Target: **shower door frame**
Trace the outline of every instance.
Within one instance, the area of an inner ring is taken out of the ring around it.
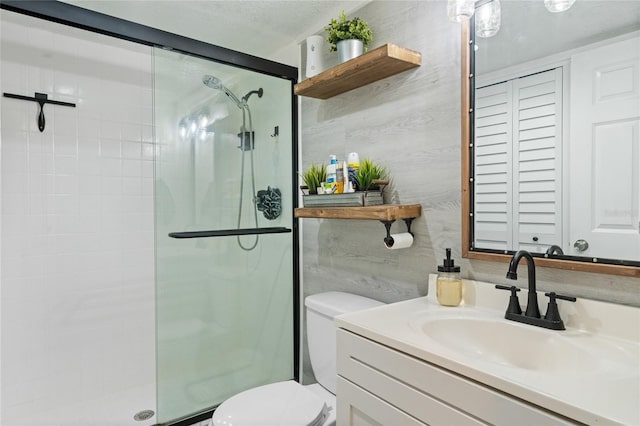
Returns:
[[[293,209],[298,207],[297,187],[298,175],[298,106],[297,97],[293,91],[293,87],[297,82],[298,68],[272,61],[161,30],[58,1],[40,1],[0,0],[0,8],[10,11],[140,44],[167,49],[216,62],[291,81],[292,164],[291,187],[293,196],[291,213],[292,219],[293,285],[293,374],[296,381],[300,378],[300,299],[299,230],[299,221],[293,214]],[[186,426],[210,418],[212,410],[170,424],[174,426]]]

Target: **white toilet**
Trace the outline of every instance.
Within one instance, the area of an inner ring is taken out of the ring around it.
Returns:
[[[214,413],[211,422],[212,426],[335,426],[335,398],[337,374],[336,369],[336,328],[333,320],[337,315],[382,305],[383,303],[363,297],[343,292],[327,292],[309,296],[305,300],[307,311],[307,337],[312,368],[319,384],[304,386],[292,380],[270,384],[247,390],[232,397],[221,404]]]

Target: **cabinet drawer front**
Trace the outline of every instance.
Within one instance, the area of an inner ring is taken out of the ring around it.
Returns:
[[[562,425],[573,424],[544,410],[516,399],[441,368],[384,346],[339,328],[337,335],[338,342],[337,359],[338,374],[366,389],[375,395],[413,416],[431,424],[482,424],[486,422],[492,424],[529,424]]]
[[[340,330],[339,334],[344,332],[347,340],[343,346],[343,339],[338,338],[338,375],[350,380],[401,410],[429,424],[436,425],[476,426],[486,424],[433,397],[429,394],[405,382],[404,378],[383,371],[389,363],[397,364],[401,359],[380,358],[377,351],[387,352],[396,357],[401,354],[367,340]],[[399,365],[408,376],[414,373]],[[343,396],[338,390],[337,397],[339,402]],[[377,359],[381,360],[380,364],[372,364]],[[364,353],[368,354],[363,357]]]
[[[342,426],[383,426],[387,425],[402,426],[426,426],[425,424],[401,411],[372,394],[348,381],[341,377],[338,377],[337,384],[337,392],[340,396],[337,400],[337,408],[336,417],[337,425]]]

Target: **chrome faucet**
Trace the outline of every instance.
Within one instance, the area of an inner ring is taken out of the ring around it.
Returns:
[[[524,316],[531,317],[540,318],[540,313],[537,299],[535,269],[535,264],[533,258],[530,253],[524,250],[520,250],[512,257],[506,277],[507,279],[517,280],[517,268],[520,260],[524,257],[527,261],[528,275],[528,303]]]
[[[495,287],[499,289],[510,290],[511,294],[509,305],[505,314],[505,318],[511,320],[537,326],[557,330],[565,330],[564,324],[559,314],[556,299],[560,299],[575,302],[575,297],[559,295],[554,292],[544,294],[549,297],[549,302],[545,316],[541,318],[538,304],[536,288],[535,265],[533,258],[530,253],[524,250],[520,250],[513,255],[505,278],[517,280],[517,267],[520,261],[523,257],[527,260],[528,274],[528,301],[525,313],[523,314],[520,308],[517,293],[520,289],[515,286],[508,286],[496,285]]]

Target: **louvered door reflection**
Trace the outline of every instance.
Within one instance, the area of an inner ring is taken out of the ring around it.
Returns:
[[[562,68],[519,78],[481,88],[476,91],[475,152],[475,247],[511,250],[524,249],[534,252],[541,252],[551,245],[562,243]]]
[[[513,106],[511,81],[478,89],[476,93],[475,148],[475,214],[475,247],[495,249],[505,249],[513,246],[512,219],[513,200],[512,175],[512,124]]]
[[[518,248],[536,252],[543,252],[549,245],[562,245],[562,178],[561,174],[562,108],[562,68],[556,69],[518,79],[513,81],[514,108],[514,130],[513,193],[515,194],[513,216],[517,229],[514,237]]]

